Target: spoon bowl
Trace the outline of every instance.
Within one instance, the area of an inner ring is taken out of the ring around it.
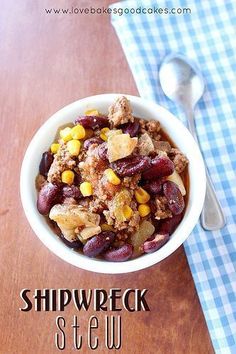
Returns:
[[[160,68],[159,75],[160,80],[162,88],[166,96],[180,105],[186,104],[190,104],[192,108],[194,108],[199,99],[203,96],[205,84],[201,73],[194,63],[188,60],[188,63],[182,55],[178,54],[171,54],[164,59]]]

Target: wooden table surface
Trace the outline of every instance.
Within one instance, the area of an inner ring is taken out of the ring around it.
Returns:
[[[0,353],[35,354],[58,353],[53,340],[56,330],[55,319],[58,314],[64,316],[69,327],[73,315],[78,315],[78,319],[84,339],[83,353],[89,353],[86,342],[87,323],[90,315],[94,314],[94,310],[77,312],[69,305],[64,313],[44,312],[20,312],[19,307],[23,305],[19,295],[21,289],[64,288],[72,289],[117,288],[125,289],[130,288],[148,289],[147,298],[151,312],[121,312],[123,337],[121,353],[181,353],[202,354],[213,353],[211,342],[186,258],[183,246],[167,259],[149,269],[125,275],[102,275],[81,270],[64,262],[49,251],[34,234],[29,225],[22,209],[19,194],[19,180],[20,168],[23,156],[30,139],[43,122],[56,111],[75,100],[87,96],[101,93],[116,92],[139,95],[119,42],[113,29],[108,15],[47,15],[43,9],[47,7],[106,6],[112,1],[72,1],[28,0],[16,1],[2,0],[0,12],[0,89],[1,135],[2,149],[0,225],[1,231],[0,266],[1,271],[0,328]],[[98,315],[101,323],[99,330],[99,349],[94,352],[105,353],[109,352],[104,346],[104,312]],[[71,330],[68,326],[66,353],[75,352],[72,348]]]

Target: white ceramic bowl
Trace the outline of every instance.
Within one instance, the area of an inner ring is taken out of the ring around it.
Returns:
[[[55,133],[58,127],[66,123],[73,122],[78,115],[83,115],[86,110],[90,108],[95,108],[105,114],[108,110],[108,106],[113,103],[116,98],[119,94],[105,94],[89,97],[79,100],[63,108],[47,120],[36,133],[29,145],[25,154],[21,170],[20,184],[21,198],[24,210],[28,220],[33,230],[43,243],[54,253],[65,261],[78,267],[87,270],[102,273],[126,273],[139,270],[150,266],[161,261],[175,251],[188,237],[198,220],[204,201],[206,182],[204,164],[198,147],[190,133],[179,120],[168,111],[162,107],[152,102],[149,102],[138,97],[125,95],[130,101],[135,116],[148,119],[155,119],[160,121],[161,125],[181,151],[186,154],[189,160],[189,168],[190,186],[188,203],[184,217],[181,223],[171,237],[168,243],[154,253],[144,255],[138,258],[121,263],[109,262],[102,260],[89,258],[67,247],[52,231],[48,225],[44,217],[38,213],[36,206],[36,201],[35,178],[38,173],[39,163],[43,152],[47,150],[55,137]]]

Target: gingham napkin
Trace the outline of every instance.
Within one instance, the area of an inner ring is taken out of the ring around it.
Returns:
[[[209,1],[197,0],[190,2],[178,0],[168,1],[134,1],[130,0],[111,5],[111,8],[135,9],[139,7],[148,8],[160,7],[169,9],[186,7],[191,8],[191,14],[180,15],[166,14],[112,14],[111,19],[128,61],[141,96],[153,100],[166,107],[185,122],[182,112],[170,101],[162,93],[158,80],[158,68],[163,58],[171,52],[179,52],[186,55],[195,61],[201,69],[206,81],[206,90],[203,98],[199,103],[195,111],[197,130],[200,140],[201,148],[219,199],[227,219],[227,224],[221,231],[207,232],[198,224],[184,245],[188,260],[192,273],[213,344],[216,353],[236,353],[236,212],[236,181],[235,177],[236,165],[236,42],[236,4],[234,0],[219,0]]]

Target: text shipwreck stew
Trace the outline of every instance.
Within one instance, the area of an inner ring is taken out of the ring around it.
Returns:
[[[108,290],[104,289],[47,289],[21,289],[20,296],[22,303],[19,310],[27,313],[31,311],[39,312],[43,311],[48,312],[65,312],[69,306],[76,311],[71,318],[64,317],[64,313],[57,314],[55,321],[56,332],[54,338],[56,348],[60,350],[71,349],[83,349],[87,341],[87,348],[94,350],[101,346],[101,348],[114,349],[119,350],[122,346],[122,336],[123,326],[120,313],[124,310],[130,312],[149,312],[150,310],[147,300],[147,289],[123,289],[117,288]],[[81,311],[90,311],[87,321],[85,316],[80,316]],[[68,343],[73,343],[72,348]],[[104,317],[101,313],[105,313]],[[77,312],[80,312],[78,317]]]
[[[186,198],[186,175],[188,160],[178,148],[174,147],[172,143],[162,131],[159,121],[144,120],[134,117],[130,103],[125,96],[121,96],[108,108],[108,115],[104,115],[94,108],[85,112],[85,116],[79,116],[74,122],[59,130],[59,135],[48,150],[43,153],[39,168],[39,174],[36,179],[36,187],[38,191],[37,207],[40,214],[45,215],[53,226],[55,231],[69,247],[81,250],[87,257],[101,257],[108,261],[124,261],[139,256],[144,253],[150,253],[156,251],[166,243],[183,218]]]

